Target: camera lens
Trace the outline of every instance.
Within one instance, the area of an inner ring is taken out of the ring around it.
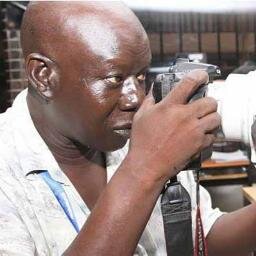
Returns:
[[[251,132],[251,127],[254,121],[254,117],[256,113],[256,102],[254,98],[256,94],[256,85],[254,84],[255,78],[255,74],[232,74],[224,81],[217,81],[209,84],[207,89],[206,96],[211,97],[217,100],[218,104],[218,111],[221,116],[221,126],[224,137],[228,140],[240,141],[245,143],[251,145],[252,141]]]

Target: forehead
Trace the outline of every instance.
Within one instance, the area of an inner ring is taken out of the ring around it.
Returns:
[[[85,48],[92,53],[96,55],[101,56],[105,58],[110,58],[118,50],[120,43],[116,31],[112,28],[110,24],[104,22],[96,16],[90,15],[85,16],[75,17],[69,19],[66,23],[64,28],[65,32],[70,38],[73,44],[77,47]]]
[[[139,49],[138,50],[139,53],[141,51],[141,47],[145,48],[148,44],[148,40],[145,32],[139,24],[134,23],[129,23],[124,20],[117,17],[111,17],[111,20],[107,15],[101,14],[86,14],[88,15],[81,14],[70,18],[65,22],[64,27],[64,33],[69,36],[72,41],[79,45],[86,46],[88,49],[90,51],[96,55],[101,56],[105,58],[111,58],[121,47],[125,46],[129,48],[129,46],[133,46],[133,50]]]
[[[55,61],[61,63],[71,57],[73,61],[82,54],[84,58],[86,50],[89,57],[96,56],[107,59],[113,58],[119,51],[124,49],[131,54],[140,55],[144,48],[149,48],[148,40],[145,32],[137,18],[131,10],[125,6],[119,1],[90,1],[78,2],[74,1],[64,2],[59,2],[31,2],[24,16],[22,39],[23,38],[27,39],[23,46],[25,45],[28,53],[32,51],[41,53]]]
[[[86,15],[82,14],[71,17],[64,23],[64,32],[68,37],[68,42],[73,45],[72,49],[73,57],[76,58],[82,59],[91,64],[97,63],[97,66],[104,65],[109,68],[117,66],[124,67],[131,63],[135,66],[134,68],[149,64],[151,57],[150,49],[148,39],[145,32],[139,23],[134,22],[130,23],[125,21],[123,18],[115,17],[109,19],[109,17],[104,15],[88,14]]]

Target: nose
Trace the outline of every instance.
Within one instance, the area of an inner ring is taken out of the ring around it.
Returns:
[[[121,96],[119,102],[119,106],[121,110],[126,111],[133,111],[138,109],[141,105],[145,96],[145,88],[144,84],[140,84],[135,76],[129,76],[124,82],[122,87]]]

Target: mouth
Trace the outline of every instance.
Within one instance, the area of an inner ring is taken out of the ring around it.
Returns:
[[[119,129],[115,129],[113,130],[115,134],[116,134],[122,137],[127,139],[130,138],[131,132],[131,128],[123,128]]]
[[[120,121],[113,126],[112,127],[114,134],[116,134],[126,139],[130,138],[132,125],[132,119],[126,120],[128,119]]]

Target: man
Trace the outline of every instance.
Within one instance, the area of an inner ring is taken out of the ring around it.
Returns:
[[[1,116],[0,218],[0,252],[4,255],[130,255],[165,255],[165,243],[163,234],[162,219],[159,209],[159,195],[166,181],[177,173],[199,152],[210,145],[214,139],[214,131],[220,124],[220,118],[216,112],[217,104],[213,99],[205,98],[186,105],[188,98],[199,86],[207,81],[208,77],[204,72],[192,72],[166,98],[156,105],[151,93],[144,99],[145,73],[150,63],[151,57],[147,36],[140,23],[131,11],[120,3],[88,2],[73,3],[63,2],[39,2],[30,4],[25,14],[22,26],[21,37],[27,75],[29,83],[28,90],[21,93],[15,101],[13,107]],[[255,204],[235,213],[223,215],[217,210],[212,210],[209,197],[205,190],[201,189],[201,200],[203,219],[210,255],[241,255],[252,250],[255,244]],[[182,172],[178,177],[190,193],[193,206],[193,216],[195,211],[195,185],[191,172]],[[125,144],[130,136],[129,149]]]

